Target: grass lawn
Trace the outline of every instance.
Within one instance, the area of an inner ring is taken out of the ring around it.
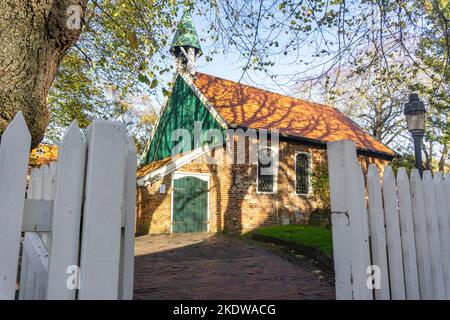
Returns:
[[[256,233],[294,242],[306,246],[317,248],[330,255],[332,255],[332,237],[331,230],[321,226],[307,225],[285,225],[279,226],[264,227],[257,230]]]

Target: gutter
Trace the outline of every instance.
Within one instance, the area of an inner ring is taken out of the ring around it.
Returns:
[[[285,140],[292,141],[296,141],[301,142],[306,145],[314,146],[321,149],[327,149],[327,142],[320,140],[291,135],[287,134],[279,133],[279,136]],[[357,154],[360,155],[375,157],[390,161],[396,158],[400,157],[400,155],[396,153],[393,155],[388,153],[362,148],[357,147]],[[252,129],[257,131],[257,135],[260,129],[252,128],[240,125],[231,124],[229,128],[236,129]],[[264,129],[269,133],[272,131],[268,129]]]

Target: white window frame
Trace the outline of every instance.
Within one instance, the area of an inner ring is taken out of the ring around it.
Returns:
[[[277,194],[278,188],[278,173],[279,159],[278,148],[276,148],[272,146],[259,146],[258,151],[258,155],[256,167],[256,193],[259,194]],[[273,177],[274,177],[273,190],[272,192],[261,191],[260,192],[258,188],[259,184],[259,154],[262,149],[270,149],[275,160],[275,165]]]
[[[296,195],[303,196],[311,196],[312,190],[311,180],[312,172],[312,157],[311,153],[303,151],[299,151],[295,153],[294,160],[294,191]],[[297,157],[299,154],[306,155],[308,159],[308,192],[306,193],[297,193]]]

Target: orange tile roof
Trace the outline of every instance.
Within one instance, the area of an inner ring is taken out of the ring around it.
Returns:
[[[143,177],[152,172],[166,165],[167,165],[177,159],[191,152],[192,151],[188,151],[181,153],[174,156],[163,158],[165,159],[158,160],[142,166],[138,168],[137,172],[137,176],[138,178]]]
[[[168,157],[161,160],[155,161],[141,167],[137,170],[137,177],[143,177],[148,174],[154,171],[155,170],[160,168],[167,164],[173,160],[173,158],[169,157]]]
[[[58,146],[54,145],[44,144],[39,144],[36,148],[32,150],[29,156],[29,166],[33,167],[37,167],[48,164],[51,162],[57,161],[58,157]]]
[[[396,153],[373,137],[340,111],[336,108],[275,93],[197,72],[197,76],[194,82],[196,86],[214,107],[229,125],[242,126],[248,128],[258,129],[279,130],[280,134],[299,137],[326,142],[335,141],[344,139],[354,141],[358,148],[394,156]]]

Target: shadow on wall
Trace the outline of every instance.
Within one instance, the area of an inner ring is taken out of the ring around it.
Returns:
[[[288,144],[280,145],[280,156],[285,159],[292,157],[290,161],[281,161],[278,170],[278,179],[279,183],[277,195],[256,195],[256,165],[208,165],[205,170],[204,164],[198,163],[205,173],[207,169],[211,175],[211,190],[210,204],[212,214],[210,218],[212,232],[217,231],[224,231],[228,233],[240,233],[249,231],[263,226],[289,224],[308,224],[313,213],[313,223],[320,223],[327,224],[329,210],[325,210],[324,202],[320,199],[324,195],[297,196],[294,191],[295,179],[292,150],[284,150],[293,147]],[[170,233],[170,193],[159,194],[157,190],[150,196],[148,188],[140,187],[138,191],[137,205],[141,207],[137,209],[137,235],[145,235],[151,233]],[[379,169],[386,165],[388,161],[358,156],[358,160],[365,174],[370,163],[376,163]],[[326,152],[318,152],[313,160],[313,170],[315,175],[322,164],[326,163]],[[154,219],[153,214],[154,208],[160,208],[167,210],[167,214]],[[161,182],[167,186],[171,186],[171,175],[166,175]],[[274,207],[266,204],[269,197],[271,203],[278,203]],[[268,209],[261,213],[261,207]],[[301,204],[299,205],[298,197],[301,197]],[[252,216],[253,211],[259,213]]]
[[[228,232],[239,233],[250,231],[265,226],[287,224],[308,224],[310,212],[311,213],[318,208],[322,208],[327,201],[321,201],[316,195],[300,196],[295,193],[295,155],[298,150],[298,146],[288,143],[279,143],[279,156],[280,158],[277,175],[278,186],[276,194],[271,195],[257,194],[257,185],[256,181],[257,169],[257,165],[235,165],[231,167],[233,184],[228,192],[226,210],[224,211],[225,223],[224,231]],[[322,165],[326,160],[326,152],[318,150],[312,153],[313,159],[313,163],[312,170],[317,165]],[[249,142],[247,139],[246,144],[246,150],[249,150]],[[253,209],[256,214],[252,216]],[[315,155],[319,159],[314,159]]]
[[[136,236],[140,236],[150,234],[170,233],[171,227],[172,194],[173,190],[172,185],[172,175],[168,173],[158,185],[166,185],[166,191],[161,194],[157,190],[146,187],[138,187],[136,218]],[[212,185],[208,191],[210,194],[209,205],[212,206],[213,201],[217,200],[215,204],[215,211],[221,212],[221,205],[220,198],[211,197],[211,192],[213,188],[220,188],[220,179],[216,165],[209,165],[207,169],[211,172]],[[215,219],[216,227],[212,230],[222,230],[222,222],[221,215],[210,214],[210,223],[213,224]],[[204,193],[200,192],[191,194],[191,197],[185,199],[184,203],[180,203],[178,207],[181,209],[189,202]]]
[[[148,189],[144,187],[138,187],[137,192],[136,215],[136,228],[135,235],[138,236],[149,234],[152,220],[152,214],[144,214],[145,211],[142,205],[149,197],[148,193]]]
[[[303,224],[308,223],[310,214],[315,210],[322,207],[323,203],[315,195],[305,196],[299,196],[294,193],[295,177],[292,150],[284,150],[288,144],[284,144],[280,149],[280,155],[285,158],[292,157],[289,161],[281,161],[278,170],[278,190],[276,194],[270,195],[256,194],[256,165],[207,165],[207,169],[211,175],[210,200],[211,215],[210,220],[212,232],[217,231],[223,231],[229,233],[242,233],[264,226],[287,224]],[[149,189],[141,186],[138,190],[137,230],[136,235],[143,235],[154,233],[170,233],[171,191],[161,194],[155,189],[153,194],[149,194]],[[171,175],[166,175],[161,182],[167,186],[171,186]],[[159,208],[157,218],[153,217],[154,208]],[[159,212],[165,212],[162,216]],[[215,223],[215,228],[211,225]]]
[[[157,208],[161,206],[167,200],[168,192],[161,194],[158,192],[153,193],[155,194],[150,194],[148,187],[138,187],[137,192],[136,229],[136,234],[137,236],[150,234],[150,232],[153,220],[153,208]],[[161,183],[167,186],[171,186],[171,176],[166,174]],[[169,221],[162,223],[161,229],[167,228],[166,232],[170,232],[170,213],[169,216]],[[169,206],[166,210],[170,210]],[[169,203],[170,206],[170,200]]]
[[[273,130],[278,129],[281,133],[298,136],[307,137],[314,140],[330,140],[351,139],[360,147],[372,150],[380,149],[388,152],[381,144],[338,110],[334,108],[287,97],[220,79],[200,74],[195,82],[197,86],[214,106],[217,111],[231,124],[238,124],[243,127]],[[243,225],[243,209],[251,213],[251,208],[246,201],[250,200],[246,195],[251,191],[258,202],[262,198],[253,191],[256,183],[255,166],[237,166],[217,167],[207,166],[211,173],[213,187],[218,189],[215,205],[215,211],[221,213],[215,216],[217,230],[241,232],[245,229]],[[280,193],[287,185],[280,185],[278,193],[272,197],[272,201],[278,202],[277,209],[266,213],[267,217],[255,223],[254,228],[264,225],[287,223],[304,223],[308,220],[307,214],[317,208],[317,200],[313,197],[303,197],[303,203],[300,209],[294,196]],[[162,223],[153,219],[150,209],[144,206],[137,216],[138,234],[147,234],[152,224]],[[279,179],[283,178],[286,184],[295,185],[294,176],[288,171],[293,169],[293,162],[288,168],[280,166],[278,173]],[[152,195],[153,208],[159,207],[167,195],[157,196]],[[146,188],[139,188],[139,201],[151,200]],[[232,173],[231,184],[225,183],[222,174],[222,169]],[[168,186],[172,185],[167,175],[163,182]],[[363,169],[368,165],[363,160]],[[289,187],[289,193],[295,192]],[[165,227],[170,229],[170,225]]]

